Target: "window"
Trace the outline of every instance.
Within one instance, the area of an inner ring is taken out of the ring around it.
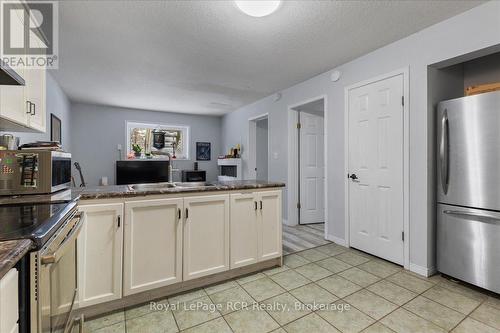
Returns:
[[[183,126],[171,125],[163,124],[147,123],[127,122],[127,153],[133,153],[133,145],[138,145],[141,149],[142,155],[150,153],[153,158],[166,158],[166,153],[170,153],[177,159],[189,159],[189,126]],[[154,138],[156,138],[154,143]]]

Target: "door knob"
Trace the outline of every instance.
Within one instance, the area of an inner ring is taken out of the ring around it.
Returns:
[[[349,177],[352,181],[357,182],[359,182],[359,180],[356,174],[354,174],[354,173],[349,176]]]

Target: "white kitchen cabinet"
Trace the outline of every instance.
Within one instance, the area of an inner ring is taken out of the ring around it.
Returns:
[[[182,281],[182,220],[183,198],[125,202],[124,256],[124,279],[123,292],[124,296],[165,286]]]
[[[195,197],[188,197],[184,199],[184,205],[185,211],[183,231],[183,279],[184,281],[228,270],[229,268],[229,194],[224,195],[215,195]]]
[[[260,230],[259,237],[260,242],[259,247],[259,261],[262,261],[282,256],[282,213],[281,190],[277,190],[275,191],[268,191],[258,192],[257,196],[259,203],[259,209],[261,216]]]
[[[28,116],[28,127],[41,132],[46,132],[46,69],[31,68],[26,70],[25,81],[26,79],[26,98],[27,106],[30,112]]]
[[[25,95],[29,110],[29,119],[28,126],[33,129],[43,132],[46,132],[46,68],[29,68],[25,71],[26,89]],[[34,38],[35,39],[29,41],[36,47],[41,48],[44,46],[43,42]]]
[[[231,269],[255,263],[259,260],[259,231],[260,212],[258,209],[258,196],[254,193],[236,193],[230,195],[230,265]]]
[[[13,268],[0,280],[0,332],[5,333],[14,333],[18,332],[18,325],[19,313],[18,306],[19,302],[18,295],[18,273],[17,269]]]
[[[10,86],[8,85],[0,86],[0,130],[6,130],[31,129],[41,132],[46,132],[46,68],[40,68],[21,66],[13,68],[17,74],[24,78],[25,82],[25,86]],[[17,23],[11,24],[13,40],[22,45],[24,44],[24,16],[19,9],[19,15],[12,15],[13,19],[17,19]],[[42,41],[32,37],[29,42],[39,47],[43,45]],[[39,26],[39,23],[33,23],[33,26]]]
[[[231,214],[230,218],[231,256],[231,269],[282,256],[282,240],[281,191],[262,191],[264,192],[244,193],[231,194]]]
[[[28,126],[28,120],[29,116],[27,112],[28,110],[25,97],[26,90],[26,86],[18,86],[4,85],[0,87],[0,117],[2,118],[0,121],[0,127],[4,128],[4,120],[23,126]],[[12,15],[11,18],[18,21],[11,24],[11,35],[14,42],[23,42],[24,38],[24,15]],[[12,68],[24,79],[26,70],[23,66]]]
[[[122,271],[123,249],[123,203],[85,205],[78,207],[83,213],[84,223],[80,234],[77,240],[78,262],[79,294],[79,306],[84,307],[112,300],[120,299],[122,295]]]

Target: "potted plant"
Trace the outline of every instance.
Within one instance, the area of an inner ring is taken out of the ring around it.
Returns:
[[[133,152],[134,150],[134,154],[136,157],[140,157],[142,152],[142,148],[137,144],[133,144],[132,146]]]

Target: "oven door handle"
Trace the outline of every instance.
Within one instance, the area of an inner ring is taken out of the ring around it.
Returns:
[[[77,213],[72,219],[79,219],[79,221],[73,228],[66,238],[61,244],[53,253],[42,256],[40,260],[42,265],[46,265],[56,263],[59,259],[63,257],[69,248],[69,246],[76,238],[79,234],[82,228],[84,219],[81,217],[81,213]]]

